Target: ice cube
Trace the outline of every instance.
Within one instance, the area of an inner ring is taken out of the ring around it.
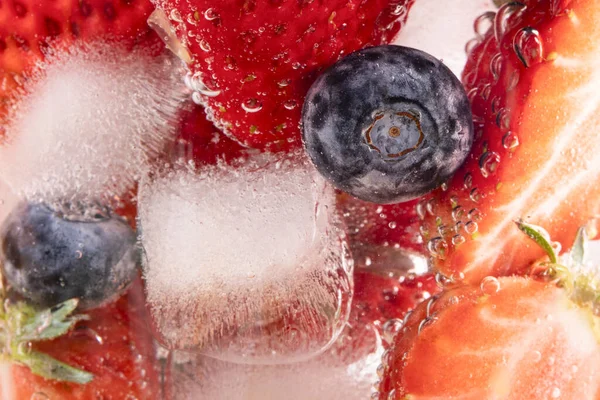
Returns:
[[[136,179],[143,173],[147,161],[160,151],[175,132],[177,111],[186,95],[181,62],[169,54],[153,56],[143,49],[125,49],[113,44],[96,43],[92,45],[74,48],[49,55],[44,63],[39,65],[24,88],[24,94],[16,100],[9,118],[6,136],[0,144],[0,175],[17,193],[46,200],[105,200],[120,196],[133,187]]]
[[[473,25],[476,18],[485,12],[497,9],[492,0],[446,0],[441,7],[439,0],[420,0],[415,2],[410,11],[406,24],[400,32],[395,43],[401,45],[416,48],[429,53],[443,61],[456,75],[460,77],[467,58],[465,50],[466,43],[477,36],[473,30]]]
[[[168,368],[166,387],[170,398],[174,400],[216,399],[223,400],[312,400],[316,399],[339,400],[362,400],[370,398],[374,385],[377,380],[377,368],[380,364],[383,348],[379,339],[379,345],[376,351],[348,365],[333,358],[327,353],[309,361],[284,365],[248,365],[229,363],[206,357],[192,357],[177,352],[171,358]]]
[[[192,349],[226,360],[247,363],[268,363],[296,361],[311,357],[325,349],[339,334],[348,316],[351,287],[351,263],[336,212],[334,191],[306,161],[275,160],[271,155],[266,161],[257,155],[238,168],[222,165],[205,167],[199,171],[179,169],[149,179],[141,184],[139,200],[141,240],[145,253],[145,276],[150,306],[161,341],[171,348]]]

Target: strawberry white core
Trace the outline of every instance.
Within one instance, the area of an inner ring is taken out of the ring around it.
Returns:
[[[107,44],[96,44],[92,46],[52,54],[32,75],[10,118],[5,143],[0,143],[0,175],[18,194],[48,200],[106,200],[121,195],[132,187],[144,169],[148,159],[159,151],[174,132],[177,110],[186,93],[182,81],[180,62],[166,55],[153,57],[140,50],[131,51]]]

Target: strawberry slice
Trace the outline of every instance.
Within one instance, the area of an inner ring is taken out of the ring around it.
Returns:
[[[523,272],[535,260],[543,255],[542,251],[512,230],[513,221],[521,218],[530,223],[545,226],[552,237],[562,243],[571,243],[579,227],[598,214],[600,205],[597,181],[600,177],[599,151],[600,99],[596,89],[600,80],[598,55],[600,39],[597,23],[600,19],[600,3],[592,0],[524,1],[505,3],[495,15],[486,14],[477,21],[477,26],[488,23],[492,26],[471,52],[463,77],[471,101],[476,129],[476,140],[469,158],[444,189],[437,190],[422,206],[426,211],[422,231],[440,272],[475,283],[487,275],[497,276]]]
[[[2,367],[0,377],[0,392],[2,399],[9,400],[46,398],[68,400],[100,399],[113,400],[130,398],[147,399],[159,398],[159,383],[152,339],[146,325],[143,289],[139,279],[125,295],[115,302],[103,307],[89,311],[87,319],[81,320],[65,335],[49,341],[36,341],[32,348],[36,355],[42,354],[64,363],[67,367],[50,369],[51,363],[36,357],[33,362],[27,361],[27,352],[23,361],[33,369],[41,367],[41,373],[49,378],[32,373],[28,367],[16,364],[6,364]],[[50,329],[46,327],[42,334]]]
[[[598,327],[600,322],[598,285],[600,281],[596,262],[586,253],[590,246],[585,228],[579,229],[571,251],[559,257],[546,230],[520,221],[517,226],[527,240],[546,254],[550,262],[536,265],[532,274],[527,277],[486,277],[478,285],[462,282],[453,284],[418,307],[405,321],[405,325],[396,337],[388,355],[383,356],[382,375],[378,399],[395,400],[430,398],[493,399],[555,399],[580,400],[600,398],[600,386],[597,382],[600,375],[600,343],[598,339]]]
[[[489,278],[483,285],[465,285],[450,289],[437,298],[423,303],[412,313],[401,333],[397,335],[388,357],[384,358],[383,377],[378,398],[387,400],[416,399],[516,399],[545,400],[549,399],[586,400],[598,399],[600,395],[600,347],[597,328],[600,321],[588,308],[579,306],[569,299],[566,291],[554,285],[521,277]]]
[[[156,0],[157,5],[169,16],[179,39],[190,51],[183,58],[190,63],[192,73],[191,86],[197,90],[196,100],[207,104],[212,118],[217,122],[217,126],[246,146],[272,150],[280,150],[300,145],[299,124],[302,104],[308,88],[323,69],[331,65],[341,57],[366,46],[390,42],[401,27],[414,0],[327,1],[237,0],[212,1],[208,0],[178,1],[170,0]],[[169,29],[157,21],[163,32]]]
[[[81,43],[99,40],[115,40],[129,47],[144,41],[145,46],[161,48],[158,39],[148,27],[146,21],[153,9],[149,0],[61,0],[49,2],[31,0],[0,2],[0,118],[6,112],[5,108],[14,90],[22,86],[27,74],[36,63],[45,58],[47,50],[51,44],[53,49],[70,46],[74,43]]]

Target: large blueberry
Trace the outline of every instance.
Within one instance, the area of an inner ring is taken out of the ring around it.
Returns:
[[[451,177],[468,155],[473,141],[473,124],[469,101],[461,83],[441,61],[419,50],[398,46],[389,45],[365,49],[347,56],[321,75],[309,90],[303,108],[302,123],[305,148],[319,172],[342,190],[364,200],[381,204],[407,201],[427,193]]]
[[[128,224],[119,217],[99,208],[87,208],[80,210],[62,207],[57,208],[38,203],[22,203],[14,209],[0,229],[0,263],[3,275],[13,290],[39,306],[51,306],[71,298],[79,298],[81,308],[91,308],[117,296],[125,289],[135,276],[138,258],[135,233]]]

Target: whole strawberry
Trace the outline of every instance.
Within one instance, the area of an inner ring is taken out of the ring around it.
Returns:
[[[156,4],[169,16],[179,38],[191,53],[188,59],[192,73],[190,84],[196,91],[196,100],[207,105],[210,114],[219,127],[245,145],[270,150],[280,150],[298,146],[300,142],[299,122],[304,96],[314,80],[322,71],[343,56],[364,47],[390,42],[400,29],[414,0],[331,0],[225,0],[216,2],[209,0],[155,0]]]
[[[104,40],[108,39],[131,46],[141,42],[159,49],[158,37],[148,28],[146,20],[154,8],[149,0],[129,0],[125,1],[111,0],[62,0],[50,2],[43,2],[31,0],[0,3],[0,83],[0,117],[4,116],[6,103],[10,101],[14,91],[22,87],[24,81],[35,64],[46,57],[48,49],[67,48],[75,43],[90,43],[100,37]]]

